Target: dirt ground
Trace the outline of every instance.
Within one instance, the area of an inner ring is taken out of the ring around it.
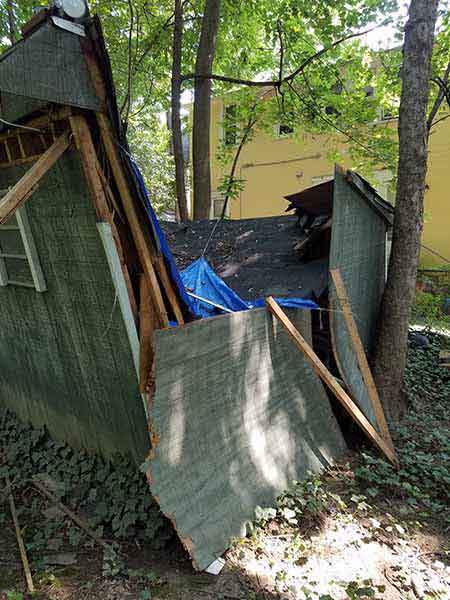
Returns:
[[[27,594],[23,569],[9,508],[7,489],[0,489],[0,600],[123,600],[450,600],[450,370],[443,370],[438,360],[441,341],[432,337],[430,349],[412,348],[409,355],[406,382],[411,404],[409,413],[395,430],[394,440],[401,467],[397,470],[368,448],[350,454],[321,477],[311,475],[311,480],[299,483],[280,499],[276,507],[262,507],[253,529],[245,539],[237,541],[225,556],[225,567],[219,576],[195,573],[188,557],[174,535],[159,551],[138,544],[137,537],[128,536],[111,559],[106,560],[103,548],[95,544],[87,549],[86,538],[74,544],[69,540],[60,547],[56,543],[61,536],[58,528],[45,538],[44,549],[33,541],[33,532],[45,529],[45,519],[52,519],[53,506],[38,504],[35,511],[27,509],[36,498],[22,473],[24,465],[23,437],[34,433],[19,433],[15,443],[22,462],[16,460],[19,482],[14,491],[22,533],[30,556],[36,594]],[[127,490],[125,500],[131,499]]]
[[[48,600],[202,600],[276,600],[340,600],[366,598],[393,600],[437,598],[443,600],[450,600],[450,540],[447,532],[438,527],[425,529],[413,521],[400,521],[384,510],[378,513],[376,506],[367,504],[362,497],[355,496],[353,504],[346,510],[327,515],[315,522],[299,527],[288,527],[273,520],[236,544],[227,554],[225,567],[219,576],[195,573],[186,554],[175,538],[162,550],[156,551],[130,544],[123,545],[121,549],[127,576],[103,577],[103,550],[99,547],[86,550],[60,549],[55,555],[49,547],[49,559],[35,565],[33,579],[38,592],[32,596],[25,593],[23,570],[11,520],[6,519],[0,532],[0,597],[5,600],[20,600],[33,597]],[[325,480],[327,489],[339,494],[347,484],[348,462],[328,474]]]

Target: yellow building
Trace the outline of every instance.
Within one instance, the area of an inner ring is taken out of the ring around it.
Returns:
[[[334,170],[333,164],[329,157],[330,150],[335,149],[339,141],[331,135],[305,135],[300,138],[291,136],[288,131],[275,127],[272,135],[264,131],[256,131],[251,141],[244,147],[238,165],[236,176],[245,181],[244,190],[229,204],[228,217],[238,219],[272,216],[283,214],[288,204],[284,196],[317,184],[332,177]],[[450,259],[450,119],[445,119],[434,128],[430,140],[426,198],[425,203],[426,222],[424,226],[422,260],[423,265],[437,266],[445,263],[445,258]],[[211,218],[219,216],[223,205],[223,196],[218,190],[224,172],[216,156],[224,137],[223,125],[226,108],[222,99],[214,99],[212,107],[211,146],[212,152],[211,170],[212,174],[212,197]],[[392,173],[388,171],[380,171],[376,174],[378,191],[388,200],[393,200],[391,185]],[[340,150],[347,167],[352,168],[350,160],[345,161],[345,145],[341,145]],[[389,125],[396,127],[396,120],[391,120]],[[427,248],[442,256],[431,253]]]

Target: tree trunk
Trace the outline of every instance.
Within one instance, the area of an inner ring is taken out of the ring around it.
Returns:
[[[220,0],[205,0],[205,6],[200,39],[197,55],[195,75],[200,77],[195,78],[195,88],[193,116],[193,177],[194,199],[194,219],[208,219],[210,215],[211,195],[210,154],[210,128],[211,106],[211,92],[212,86],[211,79],[203,76],[207,76],[212,72],[220,14]]]
[[[399,138],[399,156],[393,241],[387,281],[381,309],[377,343],[374,356],[374,375],[388,417],[397,422],[406,410],[406,399],[402,393],[406,360],[408,327],[411,308],[414,301],[423,219],[423,207],[427,161],[428,132],[427,127],[427,108],[429,97],[432,52],[437,14],[438,0],[411,0],[408,21],[406,25],[403,51],[402,86],[398,128]]]
[[[185,222],[189,219],[187,203],[185,180],[185,168],[182,135],[182,126],[180,113],[181,97],[181,77],[182,55],[183,31],[183,13],[182,0],[175,0],[173,43],[172,79],[171,86],[171,123],[173,148],[175,164],[176,190],[178,209],[181,222]]]
[[[7,12],[8,16],[9,34],[9,38],[12,44],[16,43],[17,37],[17,32],[14,11],[14,7],[13,0],[7,0]]]

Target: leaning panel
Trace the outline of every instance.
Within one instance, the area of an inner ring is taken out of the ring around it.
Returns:
[[[204,570],[228,548],[232,539],[245,533],[245,523],[252,519],[256,505],[272,505],[279,494],[295,480],[303,479],[308,471],[319,472],[345,452],[345,444],[321,382],[292,343],[284,330],[265,310],[261,309],[209,319],[179,328],[155,332],[156,371],[154,395],[150,412],[153,448],[147,472],[153,494],[159,502],[162,510],[172,520],[197,569]],[[311,322],[309,310],[293,310],[288,313],[307,340],[311,338]]]

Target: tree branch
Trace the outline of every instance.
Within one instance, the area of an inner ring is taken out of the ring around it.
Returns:
[[[335,48],[344,42],[349,40],[366,34],[382,26],[384,22],[369,29],[359,32],[350,34],[339,39],[318,51],[304,60],[297,69],[290,74],[283,78],[279,78],[276,80],[256,81],[225,76],[214,74],[197,75],[193,73],[183,76],[182,81],[203,79],[207,79],[251,87],[271,87],[280,88],[283,84],[291,82],[294,79],[311,63],[329,51]]]
[[[439,91],[437,96],[434,102],[431,110],[427,120],[427,126],[429,132],[434,123],[434,119],[445,97],[447,97],[447,101],[450,108],[450,94],[447,89],[450,77],[450,61],[449,61],[443,77],[441,80],[442,84],[438,83],[439,87]],[[434,78],[431,80],[435,82]]]

